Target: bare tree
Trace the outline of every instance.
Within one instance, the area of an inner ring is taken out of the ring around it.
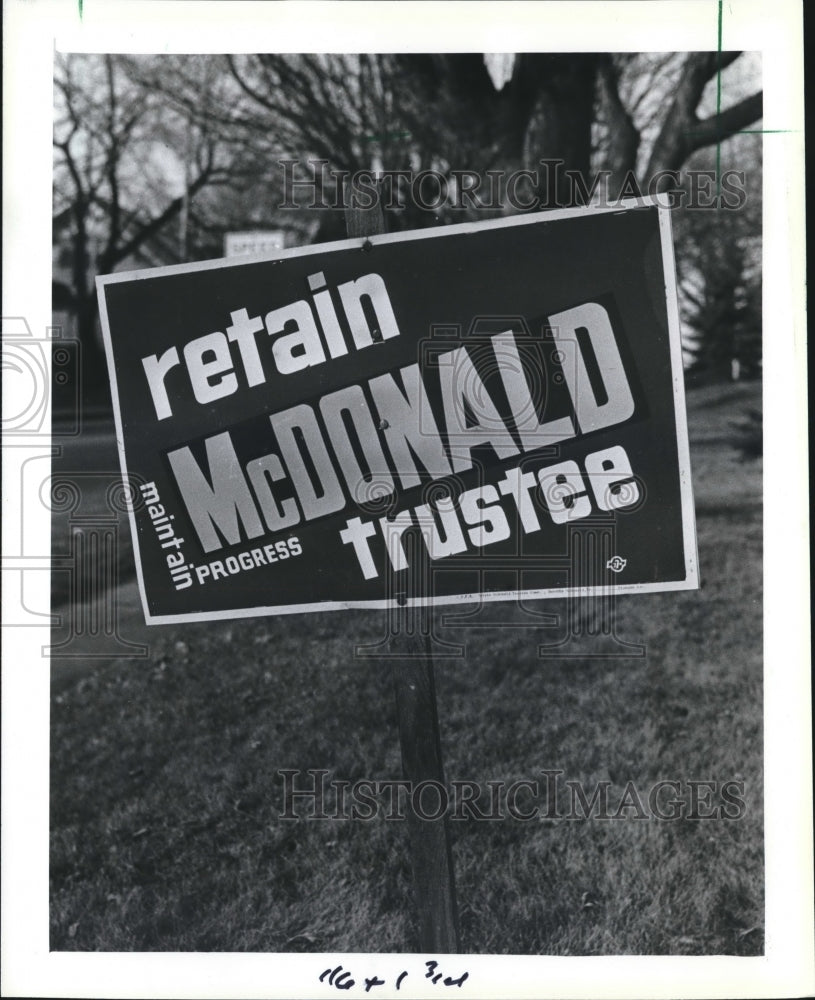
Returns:
[[[496,87],[482,54],[460,54],[173,56],[68,56],[58,60],[56,79],[55,164],[55,238],[69,241],[73,292],[81,337],[93,352],[95,305],[93,276],[130,262],[160,263],[219,254],[224,230],[249,225],[289,228],[300,242],[343,237],[342,211],[311,213],[282,209],[280,159],[319,160],[338,172],[433,169],[448,178],[462,168],[484,178],[489,170],[537,169],[542,158],[563,162],[553,184],[544,170],[535,194],[541,207],[579,203],[589,190],[574,181],[602,170],[612,199],[634,178],[643,188],[658,171],[681,170],[698,151],[716,147],[761,117],[762,93],[746,94],[706,115],[700,112],[710,85],[739,59],[739,53],[642,54],[522,54],[515,56],[506,83]],[[403,197],[403,210],[389,213],[390,228],[414,228],[460,220],[468,214],[445,205],[429,211]],[[476,200],[467,211],[472,218],[504,213],[508,205],[480,208]]]
[[[565,168],[587,177],[591,166],[610,171],[608,190],[614,198],[627,178],[636,177],[642,184],[659,171],[678,170],[697,149],[720,143],[761,117],[762,93],[753,93],[705,118],[698,111],[707,85],[740,57],[738,52],[661,55],[559,54],[526,53],[515,56],[510,77],[501,89],[495,86],[481,54],[412,54],[388,56],[301,56],[261,55],[229,58],[229,70],[247,100],[246,122],[261,117],[277,145],[292,153],[315,156],[340,169],[352,171],[370,167],[370,148],[365,146],[365,135],[377,135],[383,167],[398,170],[410,156],[423,167],[433,164],[479,171],[510,166],[534,167],[541,158],[562,160]],[[554,188],[537,191],[543,207],[568,204],[575,196],[575,186],[561,173]],[[388,142],[393,135],[410,137],[407,142]]]
[[[58,56],[55,75],[54,176],[54,242],[66,250],[70,265],[70,289],[86,365],[86,385],[97,381],[103,368],[100,344],[95,333],[96,315],[95,274],[111,272],[126,259],[151,264],[179,259],[177,245],[169,256],[161,241],[171,223],[181,218],[196,194],[206,186],[223,183],[229,178],[229,156],[218,136],[202,131],[165,102],[161,95],[125,74],[125,62],[120,56]]]
[[[722,142],[762,117],[763,97],[761,92],[754,93],[709,117],[700,120],[697,111],[705,88],[717,73],[723,70],[739,57],[739,52],[718,53],[694,53],[687,56],[670,105],[650,154],[645,175],[650,176],[660,171],[679,169],[695,151]]]

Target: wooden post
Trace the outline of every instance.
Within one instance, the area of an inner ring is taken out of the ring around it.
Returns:
[[[406,603],[397,607],[390,643],[404,777],[415,790],[424,783],[434,783],[437,789],[445,788],[435,688],[434,666],[430,646],[432,608],[428,606],[408,607]],[[420,951],[428,953],[457,953],[459,949],[457,911],[449,823],[446,812],[438,819],[426,819],[447,802],[446,789],[443,797],[428,784],[425,797],[418,799],[419,815],[409,804],[408,817],[413,875],[419,914]],[[405,531],[401,539],[408,562],[404,600],[421,593],[427,594],[430,581],[430,559],[419,529]]]
[[[408,598],[426,591],[430,578],[429,556],[418,529],[410,529],[401,536],[408,562],[400,604],[389,613],[389,639],[386,653],[393,673],[404,780],[415,790],[422,782],[433,782],[444,788],[444,779],[430,638],[431,607],[408,607]],[[413,879],[419,918],[419,950],[424,953],[441,954],[459,952],[458,920],[449,827],[446,811],[439,819],[426,819],[415,812],[409,795],[407,811]],[[353,187],[347,185],[345,217],[348,236],[356,239],[383,233],[387,230],[379,201],[370,209],[353,208]],[[435,792],[429,791],[420,804],[420,811],[436,809]]]

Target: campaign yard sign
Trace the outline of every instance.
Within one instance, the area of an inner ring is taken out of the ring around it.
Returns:
[[[429,574],[409,601],[422,604],[608,593],[667,591],[697,587],[695,536],[669,213],[654,203],[625,208],[568,210],[285,250],[267,256],[202,262],[97,278],[122,468],[132,499],[130,515],[141,595],[148,623],[392,605],[416,552],[404,533],[421,533]],[[609,528],[612,544],[600,552],[602,573],[576,570],[570,554],[586,524]]]

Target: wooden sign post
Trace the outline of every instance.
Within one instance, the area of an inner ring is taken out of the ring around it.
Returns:
[[[408,781],[410,790],[432,781],[438,787],[445,786],[435,688],[434,666],[430,645],[430,623],[432,608],[405,604],[395,610],[396,627],[389,638],[391,668],[393,673],[404,780]],[[428,953],[457,953],[459,949],[458,919],[449,825],[446,814],[437,819],[426,819],[417,810],[412,800],[407,812],[414,884],[418,909],[420,951]],[[427,560],[427,551],[416,529],[403,537],[403,545],[420,572],[423,567],[421,552]],[[434,804],[430,792],[424,810],[432,810]]]
[[[408,556],[407,579],[398,606],[388,612],[389,632],[385,654],[390,662],[394,682],[403,773],[409,789],[415,789],[426,781],[444,787],[444,781],[433,663],[430,641],[432,609],[429,605],[409,606],[408,598],[425,592],[430,576],[429,556],[418,530],[414,528],[403,535],[402,543]],[[410,841],[411,862],[419,921],[419,950],[424,953],[459,953],[458,919],[449,824],[446,814],[438,819],[426,819],[417,812],[411,797],[407,813]],[[368,209],[347,207],[345,211],[348,238],[363,238],[387,231],[379,203]],[[353,201],[353,188],[346,190],[346,205]]]

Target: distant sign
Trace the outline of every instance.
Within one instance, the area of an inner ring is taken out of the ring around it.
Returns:
[[[623,210],[573,210],[279,251],[264,261],[213,261],[103,277],[98,282],[122,465],[134,499],[131,519],[145,618],[152,623],[340,608],[389,607],[414,550],[402,540],[409,527],[419,528],[433,571],[416,601],[431,603],[607,593],[609,579],[620,594],[697,587],[695,535],[668,210],[647,205]],[[572,557],[586,525],[606,526],[605,541],[583,572]]]
[[[225,257],[266,255],[282,249],[284,245],[284,231],[243,231],[224,234],[224,253]]]

